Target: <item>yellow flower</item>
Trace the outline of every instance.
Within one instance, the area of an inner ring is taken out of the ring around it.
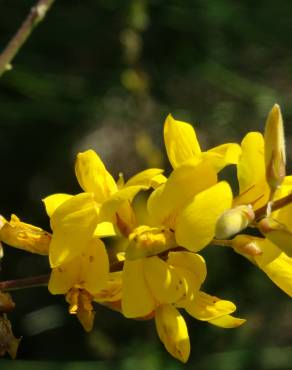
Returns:
[[[49,255],[51,267],[56,267],[71,260],[82,252],[90,240],[94,237],[100,237],[111,236],[116,234],[113,223],[121,222],[125,225],[132,224],[134,216],[130,206],[130,202],[140,190],[155,186],[159,183],[165,181],[164,177],[161,174],[162,170],[156,169],[149,169],[138,174],[131,179],[119,189],[113,178],[107,170],[97,154],[92,149],[78,154],[75,169],[77,179],[84,192],[74,196],[66,194],[54,194],[44,199],[47,212],[51,219],[51,225],[53,232]]]

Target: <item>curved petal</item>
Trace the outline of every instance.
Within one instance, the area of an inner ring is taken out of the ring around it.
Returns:
[[[80,283],[84,289],[93,295],[98,293],[102,289],[106,286],[106,284],[109,272],[109,262],[107,253],[103,242],[97,238],[93,238],[90,242],[86,249],[83,253],[80,259],[81,265],[80,276],[79,274]]]
[[[266,239],[259,242],[260,247],[262,251],[262,254],[254,257],[254,260],[260,269],[262,269],[275,284],[282,290],[292,298],[292,258],[289,257],[279,249],[276,245]]]
[[[129,186],[117,191],[105,201],[102,205],[100,209],[99,222],[107,221],[109,222],[113,222],[115,214],[118,210],[121,205],[126,201],[132,202],[133,199],[139,191],[148,189],[145,186],[141,185],[137,185],[133,186]],[[121,215],[121,218],[123,218],[123,215]],[[128,218],[127,216],[126,219]]]
[[[195,160],[190,162],[177,168],[173,171],[166,183],[157,188],[149,197],[147,205],[150,217],[158,224],[170,227],[174,226],[176,216],[179,211],[194,195],[207,188],[215,184],[217,180],[217,176],[213,168],[209,164],[204,161],[199,163]]]
[[[240,195],[235,200],[235,204],[247,204],[252,203],[256,209],[264,205],[268,201],[270,190],[266,180],[264,154],[264,140],[262,134],[258,132],[249,132],[241,142],[242,152],[237,168],[237,175],[239,183]]]
[[[176,273],[175,269],[159,258],[155,256],[143,260],[144,270],[144,274],[148,287],[155,299],[159,304],[168,303],[174,303],[180,299],[183,295],[185,291],[184,285],[180,275]]]
[[[95,230],[94,232],[94,236],[101,238],[105,237],[114,236],[116,235],[116,232],[114,226],[111,222],[102,222],[97,225]]]
[[[187,326],[183,317],[176,308],[170,305],[162,305],[156,310],[155,317],[156,330],[160,339],[164,345],[166,349],[171,355],[179,360],[184,363],[188,360],[190,352],[190,344]]]
[[[175,229],[176,238],[178,245],[183,246],[189,250],[195,252],[200,250],[206,246],[211,241],[214,236],[216,224],[219,217],[223,212],[231,207],[232,201],[232,193],[229,185],[225,182],[220,182],[212,187],[196,195],[193,199],[182,211],[177,218]]]
[[[60,193],[56,193],[58,194],[53,194],[47,197],[42,200],[43,201],[45,205],[46,211],[49,217],[53,216],[52,215],[59,206],[67,200],[71,198],[72,196],[72,195]]]
[[[228,329],[231,328],[235,328],[239,326],[240,326],[246,322],[246,319],[243,319],[235,317],[231,315],[227,315],[214,319],[207,321],[211,324],[219,327]]]
[[[124,265],[123,274],[122,297],[122,312],[126,318],[131,318],[144,317],[150,314],[156,307],[156,303],[154,298],[151,293],[145,280],[144,273],[143,259],[139,260],[131,261],[125,261]]]
[[[206,156],[208,159],[208,156],[216,154],[218,156],[213,156],[213,158],[211,158],[213,165],[217,172],[221,170],[226,166],[232,164],[236,164],[239,162],[239,158],[242,152],[240,145],[239,145],[235,143],[227,143],[215,147],[203,153],[203,156]]]
[[[48,289],[51,294],[64,294],[68,292],[78,281],[79,274],[80,270],[80,265],[79,258],[75,258],[69,262],[57,267],[52,269],[48,285]]]
[[[164,137],[165,145],[168,157],[170,162],[174,169],[182,164],[187,160],[193,157],[201,154],[200,146],[196,136],[195,130],[190,124],[183,122],[175,120],[171,115],[168,115],[165,122],[164,127]]]
[[[140,185],[144,186],[148,188],[152,187],[153,178],[155,181],[155,178],[163,173],[162,169],[151,168],[140,172],[129,179],[124,186],[125,187],[129,186]]]
[[[53,232],[49,253],[51,267],[56,267],[71,260],[82,252],[92,238],[98,219],[98,213],[96,205],[93,199],[93,195],[89,193],[82,193],[67,200],[52,214],[51,221],[51,225]]]
[[[209,295],[201,291],[196,294],[193,300],[189,301],[184,307],[187,312],[192,316],[197,319],[203,321],[208,321],[216,319],[229,314],[236,310],[236,306],[230,301],[222,300],[217,297]]]
[[[101,203],[105,201],[110,195],[117,191],[117,186],[112,176],[106,169],[102,161],[98,155],[92,150],[88,150],[82,153],[78,153],[75,165],[75,171],[77,179],[82,189],[86,192],[90,192],[94,193],[95,198],[97,202]]]
[[[200,284],[202,284],[206,278],[207,274],[206,263],[203,257],[197,254],[188,252],[171,252],[168,254],[168,258],[167,263],[175,267],[180,267],[189,271],[196,276],[196,277]]]

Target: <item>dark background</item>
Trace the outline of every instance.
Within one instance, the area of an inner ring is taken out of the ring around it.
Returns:
[[[13,212],[27,222],[49,229],[49,224],[41,200],[44,196],[57,192],[75,193],[79,191],[73,169],[75,156],[78,151],[93,147],[99,154],[116,178],[121,170],[126,177],[149,166],[163,167],[170,170],[163,147],[162,132],[164,119],[170,111],[175,118],[189,122],[195,126],[204,149],[229,141],[240,141],[249,130],[263,130],[266,116],[275,102],[281,105],[286,124],[288,159],[291,160],[292,78],[292,1],[281,1],[181,0],[123,0],[57,0],[44,22],[35,31],[13,62],[13,69],[0,79],[0,144],[1,174],[0,211],[6,218]],[[243,327],[231,330],[219,329],[187,317],[193,352],[187,365],[182,365],[168,355],[157,338],[153,322],[139,322],[124,319],[117,313],[98,306],[94,330],[86,335],[75,317],[69,316],[63,296],[50,296],[45,287],[14,292],[13,297],[17,305],[16,311],[10,316],[17,336],[23,335],[17,362],[0,360],[0,369],[70,369],[151,369],[241,370],[250,369],[279,370],[292,368],[292,305],[290,299],[249,262],[228,250],[211,247],[204,252],[208,265],[207,291],[238,304],[238,315],[249,319]],[[7,279],[30,276],[49,271],[46,258],[6,248],[0,278]],[[0,49],[4,47],[25,17],[34,1],[0,0]],[[235,175],[234,169],[228,169],[225,176]],[[33,365],[32,360],[45,361]]]

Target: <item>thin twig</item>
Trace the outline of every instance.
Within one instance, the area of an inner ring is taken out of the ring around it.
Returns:
[[[0,282],[0,291],[10,291],[27,288],[37,287],[42,286],[46,286],[48,283],[50,275],[48,274],[44,274],[46,275],[41,275],[27,278],[17,279],[5,281]]]
[[[0,56],[0,75],[1,77],[4,73],[12,68],[11,63],[13,59],[19,50],[26,41],[38,23],[42,21],[55,0],[39,0],[35,6],[31,8],[30,12],[27,17],[24,21],[19,29],[9,42],[8,44]]]
[[[284,207],[285,206],[291,203],[292,203],[292,194],[290,194],[282,198],[272,202],[271,206],[271,210],[272,212]],[[266,214],[267,204],[262,207],[256,210],[255,213],[255,219],[258,219],[265,216]]]

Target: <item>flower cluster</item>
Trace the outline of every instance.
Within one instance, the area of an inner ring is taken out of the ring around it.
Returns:
[[[250,132],[243,139],[241,144],[229,143],[215,147],[205,152],[201,150],[194,128],[190,124],[178,121],[169,114],[164,125],[164,138],[167,154],[173,169],[168,177],[163,175],[163,170],[154,168],[144,170],[126,181],[121,177],[116,182],[106,168],[99,156],[91,149],[77,155],[75,167],[76,178],[82,190],[77,196],[60,193],[48,196],[43,201],[50,220],[52,233],[22,222],[13,214],[9,222],[1,216],[0,240],[11,246],[48,256],[51,268],[48,288],[51,294],[63,294],[69,305],[69,313],[75,314],[86,331],[92,330],[94,319],[94,303],[100,304],[120,312],[126,318],[147,320],[154,319],[158,335],[168,352],[182,362],[186,362],[190,353],[188,329],[183,316],[183,311],[197,319],[224,328],[239,327],[245,320],[232,315],[237,308],[233,302],[210,295],[201,289],[207,275],[206,262],[199,252],[211,244],[227,246],[248,259],[261,269],[281,289],[292,297],[292,194],[292,177],[285,175],[285,148],[282,117],[279,106],[275,105],[268,116],[264,136],[258,132]],[[218,181],[218,173],[228,165],[236,166],[240,194],[233,195],[230,185],[225,181]],[[256,229],[252,234],[242,233],[248,226]]]

